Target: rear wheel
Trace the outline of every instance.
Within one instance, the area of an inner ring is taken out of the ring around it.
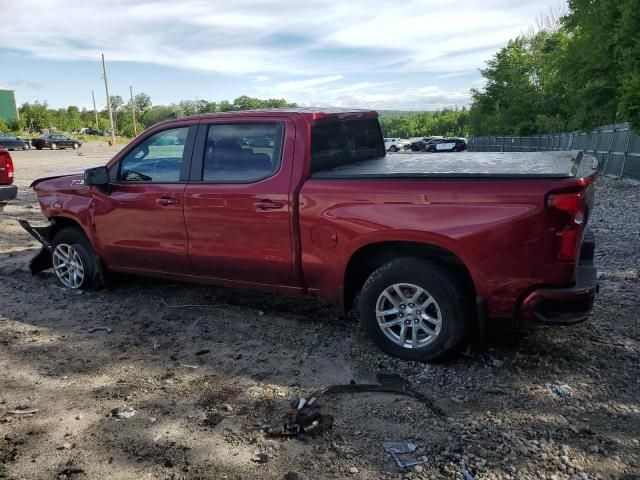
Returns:
[[[389,150],[390,152],[394,152],[394,153],[398,151],[398,148],[394,145],[392,145]]]
[[[383,350],[392,355],[409,360],[424,361],[433,360],[444,355],[459,346],[464,337],[467,317],[466,299],[454,276],[433,262],[417,258],[401,258],[387,263],[372,273],[363,287],[359,306],[360,316],[366,331]]]
[[[70,289],[89,288],[93,285],[94,276],[96,272],[97,258],[89,242],[79,228],[71,227],[63,229],[55,235],[52,241],[52,263],[54,271],[60,283],[65,287]]]
[[[78,149],[80,146],[78,143],[73,143],[73,149]]]

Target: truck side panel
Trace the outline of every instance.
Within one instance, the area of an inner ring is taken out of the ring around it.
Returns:
[[[362,247],[380,242],[408,241],[441,247],[453,253],[469,269],[477,295],[484,296],[490,315],[512,317],[518,299],[535,285],[568,285],[574,280],[575,264],[558,264],[554,257],[554,240],[545,208],[546,194],[564,183],[559,181],[535,180],[421,179],[417,180],[308,180],[300,193],[300,224],[305,278],[309,288],[328,298],[339,300],[347,264],[352,255]]]

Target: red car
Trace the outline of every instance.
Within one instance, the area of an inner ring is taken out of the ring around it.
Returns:
[[[11,156],[7,150],[0,148],[0,212],[8,200],[12,200],[16,197],[17,191],[17,187],[13,185],[14,177],[14,168]]]
[[[569,324],[587,319],[597,288],[593,256],[594,239],[586,230],[593,202],[595,174],[585,178],[575,177],[581,154],[575,159],[562,152],[523,154],[460,153],[450,160],[427,154],[385,156],[384,143],[376,112],[302,109],[209,114],[166,121],[149,128],[105,165],[76,174],[38,180],[32,185],[50,226],[38,229],[21,222],[45,247],[30,265],[34,273],[52,266],[60,282],[69,289],[100,286],[107,270],[219,285],[254,288],[283,293],[318,295],[337,302],[346,312],[357,298],[360,318],[369,334],[388,353],[412,360],[431,360],[457,347],[489,318],[518,318],[528,323]]]

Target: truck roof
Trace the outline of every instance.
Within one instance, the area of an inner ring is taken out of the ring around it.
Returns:
[[[340,119],[365,118],[378,118],[378,113],[372,110],[312,107],[300,107],[296,108],[270,109],[243,110],[235,111],[206,113],[166,120],[160,123],[164,124],[193,119],[211,119],[215,118],[240,116],[247,117],[258,117],[272,116],[275,114],[282,114],[297,115],[301,116],[310,123],[318,119],[335,117]]]

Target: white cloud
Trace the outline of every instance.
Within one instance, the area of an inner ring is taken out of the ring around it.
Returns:
[[[263,94],[341,102],[354,101],[358,104],[379,102],[424,105],[463,101],[469,95],[446,85],[454,77],[474,74],[497,48],[526,29],[549,5],[538,0],[459,0],[455,3],[436,0],[325,0],[318,2],[297,2],[290,0],[235,0],[229,3],[217,0],[60,0],[1,0],[2,11],[9,12],[11,20],[2,24],[0,47],[25,52],[37,58],[99,61],[99,53],[104,52],[108,61],[141,62],[200,72],[207,72],[242,78],[238,88],[246,89],[247,83]],[[416,74],[428,76],[437,84],[434,91],[420,91],[402,79]],[[379,84],[381,74],[396,76],[399,85]],[[564,0],[548,0],[555,6],[564,4]]]
[[[154,0],[150,1],[100,0],[89,2],[77,0],[3,0],[2,11],[11,12],[11,21],[3,23],[0,47],[23,50],[44,58],[96,59],[103,50],[111,61],[139,61],[212,72],[243,74],[288,73],[328,75],[367,70],[398,69],[425,71],[446,71],[463,68],[472,70],[481,66],[488,53],[525,29],[546,6],[535,0],[460,0],[454,5],[436,0],[411,1],[365,0],[346,2],[342,0],[324,0],[321,4],[280,0],[237,0],[230,2],[195,0]],[[313,52],[324,49],[342,49],[362,49],[362,54],[343,59],[327,56],[318,58]]]
[[[303,80],[289,81],[277,84],[275,87],[276,90],[282,92],[301,91],[308,90],[309,88],[333,82],[340,80],[344,78],[342,75],[332,75],[323,77],[309,79]]]

